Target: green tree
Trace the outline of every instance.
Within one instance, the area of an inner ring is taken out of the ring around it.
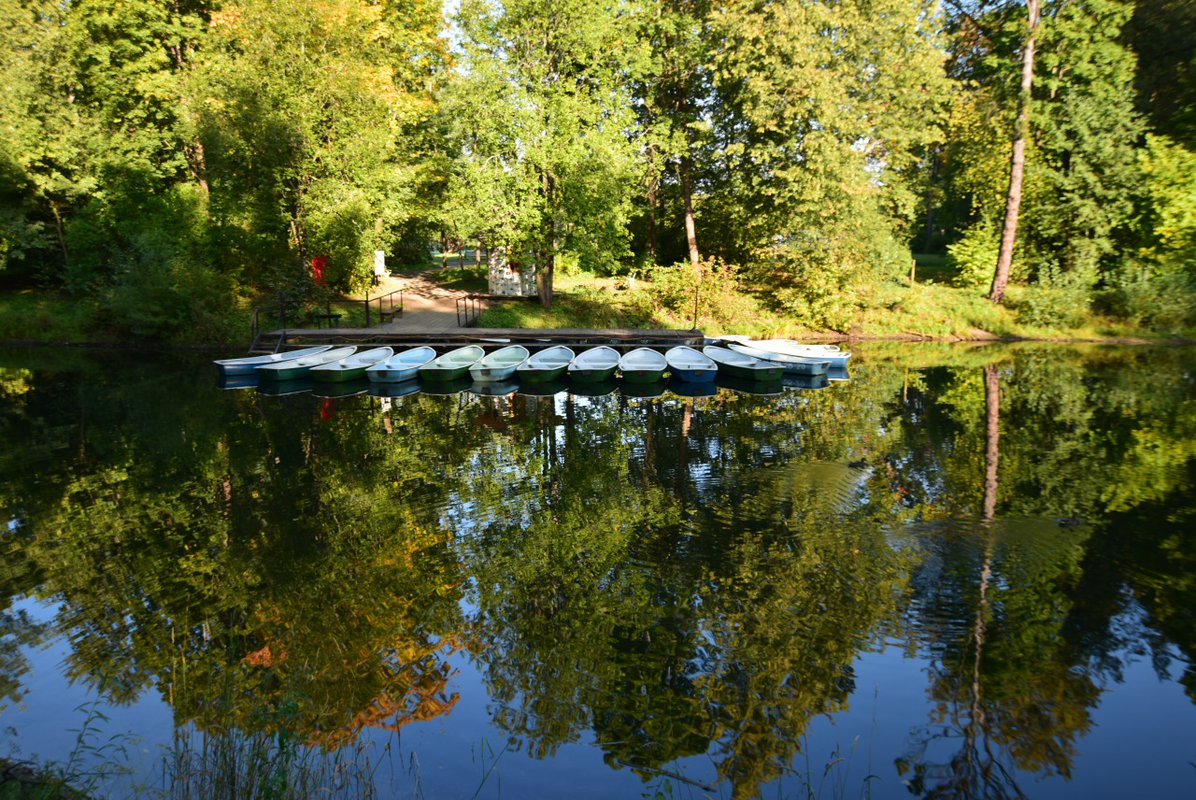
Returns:
[[[578,0],[548,3],[543,0],[521,0],[498,5],[478,0],[464,2],[456,19],[461,31],[462,65],[445,92],[444,109],[450,123],[456,155],[446,215],[463,240],[480,239],[518,269],[534,271],[541,303],[550,305],[557,258],[566,252],[575,255],[586,269],[609,270],[628,252],[627,222],[637,161],[628,134],[634,123],[626,74],[637,55],[629,3],[598,7]]]
[[[10,199],[0,214],[5,220],[2,249],[13,259],[31,251],[45,278],[78,293],[95,295],[107,309],[111,322],[135,332],[156,334],[203,323],[204,302],[219,303],[223,288],[206,269],[204,203],[186,156],[189,143],[181,115],[182,83],[206,24],[209,2],[112,2],[95,0],[70,4],[6,3],[2,22],[13,43],[1,63],[0,112],[8,127],[0,156],[0,193]]]
[[[351,0],[322,0],[316,3],[247,1],[228,4],[213,17],[211,38],[192,77],[189,100],[203,147],[214,228],[223,239],[225,267],[250,284],[273,288],[304,284],[307,259],[318,254],[329,257],[328,280],[337,289],[359,287],[370,279],[373,250],[388,248],[414,216],[427,213],[432,144],[427,124],[435,109],[434,88],[446,57],[439,34],[439,6],[426,0],[374,3]]]
[[[1133,196],[1143,177],[1136,152],[1144,127],[1134,105],[1135,59],[1120,35],[1133,7],[1123,0],[1097,0],[1075,3],[1035,0],[1030,11],[1041,14],[1041,23],[1028,18],[1021,2],[952,3],[952,76],[957,78],[948,169],[944,173],[949,198],[963,198],[971,210],[954,219],[970,222],[957,253],[962,265],[975,272],[976,255],[999,245],[999,261],[989,298],[999,300],[1009,279],[1038,282],[1044,289],[1025,310],[1036,323],[1064,321],[1092,300],[1095,287],[1113,285],[1126,261],[1124,250],[1133,240],[1135,219]],[[994,174],[994,143],[1006,135],[1017,152],[1009,170],[1026,176],[1024,188],[1015,200],[1011,191],[998,196],[985,176]],[[1000,239],[995,234],[1003,205],[1005,221]],[[1016,67],[1022,65],[1020,83]]]
[[[879,2],[829,2],[731,3],[718,5],[713,15],[713,72],[717,100],[711,111],[719,148],[717,170],[723,177],[704,204],[711,218],[723,219],[730,241],[729,261],[747,261],[758,284],[770,288],[781,305],[820,325],[845,325],[850,309],[863,304],[866,288],[905,273],[909,263],[903,243],[917,201],[908,181],[924,149],[941,136],[935,107],[945,90],[942,54],[937,40],[935,4],[918,0],[883,0]]]

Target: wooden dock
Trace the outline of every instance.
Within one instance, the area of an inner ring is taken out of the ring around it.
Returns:
[[[641,329],[535,329],[513,328],[462,328],[446,330],[388,330],[387,326],[369,328],[286,328],[261,333],[250,347],[250,354],[270,353],[321,344],[411,347],[427,345],[442,350],[473,344],[485,345],[522,344],[532,350],[555,345],[564,345],[577,348],[604,345],[623,351],[637,347],[669,347],[678,345],[701,346],[705,335],[699,330]]]

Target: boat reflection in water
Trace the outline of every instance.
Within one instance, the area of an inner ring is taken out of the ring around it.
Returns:
[[[391,383],[377,382],[372,382],[369,388],[369,394],[376,397],[385,398],[396,398],[415,394],[420,392],[421,386],[418,378],[412,378],[404,381]]]
[[[445,380],[421,380],[421,393],[431,396],[447,396],[458,395],[468,390],[474,381],[466,374],[462,377]]]
[[[782,379],[766,381],[752,380],[734,376],[720,372],[716,377],[715,383],[717,387],[748,395],[771,396],[783,394],[784,386]]]
[[[672,377],[667,382],[667,390],[677,396],[695,398],[712,396],[717,394],[717,387],[714,380],[690,381]]]
[[[230,374],[222,375],[219,380],[218,384],[219,388],[226,390],[237,390],[258,387],[258,380],[256,374],[251,373]]]
[[[310,392],[314,385],[314,381],[309,377],[301,377],[296,379],[281,381],[266,381],[259,384],[256,391],[261,395],[274,396],[284,396]]]
[[[830,385],[830,380],[827,373],[815,375],[803,375],[787,373],[782,377],[782,384],[785,388],[790,389],[812,390],[823,389]]]
[[[469,392],[474,395],[481,397],[505,397],[514,394],[519,388],[519,383],[514,380],[492,381],[485,381],[473,380],[469,388]]]
[[[624,380],[618,384],[619,392],[626,397],[644,399],[656,398],[662,396],[666,390],[666,383],[662,380],[639,382],[631,382]]]
[[[342,398],[367,393],[370,388],[370,382],[365,376],[341,382],[314,381],[311,389],[313,396],[328,399]]]
[[[574,380],[570,382],[568,392],[572,395],[580,397],[599,397],[612,394],[619,387],[614,378],[608,378],[604,380],[591,382],[585,382]]]
[[[568,391],[568,380],[562,376],[548,381],[519,383],[518,394],[534,397],[546,397],[553,396]]]

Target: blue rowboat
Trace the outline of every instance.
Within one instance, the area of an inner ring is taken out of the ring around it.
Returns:
[[[666,351],[665,356],[671,376],[686,382],[693,383],[713,382],[719,367],[710,357],[688,346],[676,346]]]
[[[217,360],[212,362],[218,366],[222,377],[254,375],[256,368],[263,365],[280,363],[286,361],[315,355],[332,349],[334,345],[322,345],[306,348],[263,355],[238,358]]]
[[[371,382],[382,383],[393,383],[411,380],[418,377],[419,369],[436,358],[436,352],[432,347],[422,346],[402,351],[374,364],[366,369],[366,376]]]

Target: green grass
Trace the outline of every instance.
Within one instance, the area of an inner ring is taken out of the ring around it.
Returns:
[[[769,307],[769,293],[734,290],[734,284],[711,283],[702,288],[697,328],[709,334],[740,334],[758,337],[820,338],[847,335],[860,338],[887,338],[1080,340],[1196,338],[1196,331],[1154,332],[1135,327],[1128,322],[1072,308],[1062,324],[1031,324],[1032,318],[1051,319],[1049,297],[1038,287],[1010,286],[1005,305],[990,304],[983,290],[950,286],[951,271],[945,257],[918,255],[918,281],[911,287],[903,281],[878,286],[867,296],[868,307],[861,309],[839,330],[831,331]],[[496,302],[477,323],[484,327],[561,328],[644,328],[689,329],[694,326],[692,292],[674,275],[670,284],[579,274],[557,274],[554,306],[546,310],[533,299]],[[101,342],[135,338],[107,326],[97,303],[52,291],[23,288],[0,293],[0,341]],[[171,337],[177,341],[196,344],[241,343],[249,340],[251,308],[246,302],[229,308],[205,310]],[[465,267],[428,271],[428,277],[449,289],[485,293],[486,270],[467,261]],[[340,327],[365,327],[365,312],[362,300],[345,297],[331,301],[331,311],[341,314]],[[301,314],[290,325],[315,325],[312,317]],[[268,329],[273,320],[262,320]]]
[[[501,301],[483,313],[478,322],[478,327],[515,328],[653,328],[670,327],[655,315],[645,312],[644,307],[624,292],[612,292],[600,287],[577,287],[556,292],[552,307],[546,309],[534,300]]]
[[[872,305],[857,312],[849,327],[842,331],[819,330],[800,319],[781,315],[747,292],[720,296],[718,306],[699,315],[696,326],[708,334],[744,334],[759,337],[815,338],[847,334],[853,337],[884,339],[924,338],[946,340],[1018,339],[1055,340],[1162,339],[1169,335],[1140,330],[1125,322],[1083,312],[1072,325],[1032,325],[1017,313],[1033,292],[1041,291],[1032,287],[1010,287],[1005,305],[993,305],[981,290],[918,282],[913,286],[892,283],[878,288],[870,297]],[[651,284],[640,280],[634,289],[618,288],[616,280],[580,277],[559,284],[553,307],[545,309],[538,302],[525,300],[499,303],[483,314],[478,324],[483,327],[570,328],[656,328],[689,329],[693,323],[691,307],[670,311],[653,295]]]
[[[489,289],[487,273],[487,267],[483,265],[475,265],[471,262],[466,262],[464,267],[451,266],[447,269],[434,271],[428,276],[440,284],[451,289],[475,293],[486,293]]]
[[[87,302],[61,294],[41,290],[24,289],[0,294],[0,340],[25,340],[45,342],[70,342],[85,341],[93,337],[88,328],[95,312],[94,307]]]
[[[915,273],[915,282],[952,283],[957,275],[957,269],[950,263],[949,256],[945,254],[915,253],[912,258],[916,262]]]

